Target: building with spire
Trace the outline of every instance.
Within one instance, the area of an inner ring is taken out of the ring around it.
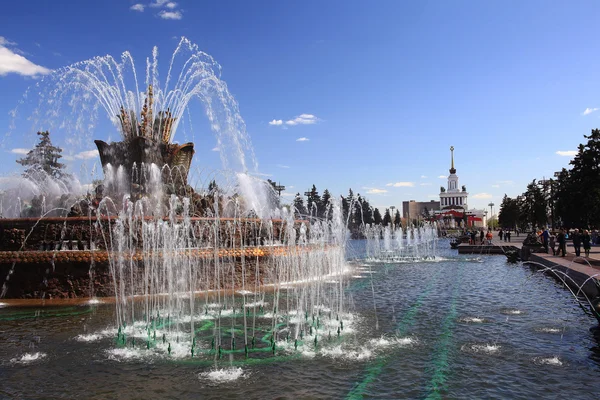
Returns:
[[[454,156],[453,158],[454,147],[450,146],[451,156],[451,167],[449,170],[449,175],[447,179],[447,188],[441,187],[440,194],[440,206],[442,210],[449,210],[454,209],[459,210],[463,210],[467,209],[468,201],[468,193],[465,186],[459,187],[459,179],[456,174],[456,170],[454,166]]]
[[[472,209],[468,211],[468,193],[465,185],[459,186],[459,178],[454,163],[454,147],[450,146],[451,158],[451,164],[446,188],[440,187],[440,209],[435,213],[437,219],[452,228],[459,227],[484,227],[486,223],[485,215],[485,211]]]

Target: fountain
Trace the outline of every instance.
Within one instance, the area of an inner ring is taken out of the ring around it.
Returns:
[[[61,187],[58,206],[42,192],[36,192],[35,208],[23,216],[18,212],[0,220],[0,322],[0,375],[5,377],[0,395],[14,398],[102,396],[107,397],[176,397],[271,398],[282,397],[347,398],[380,397],[435,398],[491,397],[530,398],[542,392],[560,392],[564,397],[583,398],[600,387],[589,375],[596,373],[600,359],[588,350],[595,345],[584,328],[590,320],[570,303],[570,295],[542,276],[489,256],[473,259],[456,256],[443,240],[438,242],[436,225],[409,227],[363,226],[364,239],[352,243],[360,251],[354,263],[346,262],[346,233],[340,203],[330,201],[327,219],[296,219],[292,210],[277,206],[270,188],[246,173],[253,159],[235,102],[220,79],[215,61],[183,40],[172,58],[164,86],[159,83],[155,51],[148,63],[145,83],[127,91],[123,72],[134,64],[127,52],[119,63],[106,56],[68,67],[49,78],[59,87],[47,92],[54,112],[59,101],[84,105],[74,119],[102,107],[121,135],[121,141],[97,141],[104,180],[77,199],[63,196],[69,191]],[[236,163],[240,167],[209,188],[192,184],[194,147],[192,143],[178,144],[172,140],[192,98],[201,99],[220,148],[224,169]],[[171,66],[184,47],[194,51],[179,73]],[[531,379],[542,369],[546,380]],[[33,298],[35,302],[11,300],[7,298]],[[226,181],[235,182],[235,188],[223,188]],[[172,75],[180,78],[167,90]],[[62,304],[59,298],[76,298]]]
[[[418,227],[408,226],[404,230],[402,226],[384,226],[376,224],[364,226],[362,232],[367,241],[366,248],[367,259],[372,261],[391,262],[410,262],[435,259],[436,253],[438,235],[437,226],[433,223],[426,223]]]

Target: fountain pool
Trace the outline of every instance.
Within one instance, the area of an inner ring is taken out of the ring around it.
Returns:
[[[507,264],[504,257],[487,256],[471,257],[453,255],[446,241],[439,241],[437,260],[408,263],[378,263],[353,260],[344,290],[349,304],[348,311],[339,316],[324,307],[309,315],[281,315],[272,319],[274,292],[261,294],[235,294],[235,311],[230,297],[218,305],[215,296],[197,297],[196,352],[192,358],[190,337],[166,338],[171,344],[170,356],[161,336],[149,338],[145,327],[127,327],[125,344],[118,343],[114,305],[95,302],[60,307],[16,305],[6,299],[0,310],[0,374],[3,378],[0,397],[15,398],[268,398],[398,398],[421,399],[508,398],[512,399],[555,398],[590,399],[600,391],[600,345],[589,329],[596,321],[582,312],[568,292],[551,279],[523,265]],[[231,352],[231,340],[223,340],[222,354],[211,348],[211,336],[218,323],[226,336],[239,331],[243,315],[254,322],[255,347],[246,358],[242,339]],[[281,288],[278,302],[281,306],[303,288],[291,285]],[[366,242],[350,242],[354,253],[366,256]],[[294,332],[303,323],[303,336],[295,349]],[[272,350],[272,330],[276,330],[275,354]],[[239,309],[244,296],[247,300],[245,314]],[[330,277],[327,284],[335,285],[337,277]],[[345,325],[338,338],[337,328]]]

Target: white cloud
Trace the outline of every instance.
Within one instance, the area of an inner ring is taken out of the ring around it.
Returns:
[[[175,2],[169,2],[165,4],[165,7],[169,9],[173,9],[177,7],[178,4]]]
[[[295,140],[298,142],[303,142],[311,140],[305,137],[302,137]]]
[[[383,189],[371,188],[369,190],[368,188],[367,194],[380,194],[387,193],[387,190]]]
[[[15,149],[11,149],[11,153],[22,155],[27,155],[30,150],[31,149],[17,148],[13,148]]]
[[[293,119],[286,121],[285,124],[294,126],[295,125],[300,125],[315,124],[319,120],[315,115],[309,114],[301,114]]]
[[[277,164],[277,167],[285,169],[289,169],[290,167],[286,165]]]
[[[485,193],[480,193],[473,195],[472,198],[479,199],[489,199],[493,197],[491,194]]]
[[[159,8],[168,3],[169,3],[169,0],[154,0],[148,5],[151,7],[155,8]]]
[[[220,148],[219,147],[215,147],[210,150],[216,152],[220,151]]]
[[[179,11],[168,11],[162,10],[158,15],[160,18],[170,20],[181,20],[182,18],[182,13]]]
[[[275,119],[271,121],[270,120],[269,125],[278,126],[282,125],[283,123],[283,121],[281,120],[277,120]]]
[[[600,108],[586,108],[582,114],[580,115],[586,116],[584,115],[588,115],[600,109]]]
[[[88,159],[95,158],[99,156],[98,150],[94,149],[95,150],[90,150],[81,152],[75,155],[75,158],[78,159]]]
[[[4,37],[2,36],[0,36],[0,46],[14,46],[18,44],[15,42],[10,41]]]
[[[426,179],[427,177],[428,176],[422,175],[421,174],[421,179]]]
[[[564,156],[573,157],[577,155],[578,151],[574,150],[569,150],[571,151],[556,151],[556,154],[560,156]]]
[[[17,49],[12,50],[5,46],[13,46],[17,44],[1,36],[0,35],[0,77],[12,73],[16,73],[25,76],[45,75],[51,72],[49,69],[35,64],[18,53],[21,52]]]
[[[415,183],[411,182],[396,182],[394,183],[390,183],[386,184],[386,186],[397,187],[413,187]]]
[[[420,186],[429,186],[432,184],[430,183],[420,183]]]
[[[146,7],[142,4],[138,3],[139,4],[135,4],[130,7],[130,10],[141,12],[143,12],[145,8]]]
[[[501,186],[497,184],[493,184],[493,185],[490,186],[494,188],[498,188]]]
[[[441,179],[445,179],[448,177],[445,175],[441,175],[437,177]]]

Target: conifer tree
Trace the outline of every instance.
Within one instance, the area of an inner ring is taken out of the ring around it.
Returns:
[[[70,176],[63,170],[67,167],[58,161],[61,157],[62,149],[53,145],[51,141],[49,131],[37,132],[40,142],[22,158],[15,161],[26,167],[23,176],[28,177],[34,177],[39,180],[42,177],[50,177],[56,179],[62,179]]]
[[[375,208],[373,214],[373,223],[376,224],[381,224],[382,222],[382,217],[380,212],[378,208]]]
[[[307,215],[307,211],[305,206],[304,203],[303,197],[298,193],[297,193],[294,199],[293,205],[295,218],[299,219]]]

